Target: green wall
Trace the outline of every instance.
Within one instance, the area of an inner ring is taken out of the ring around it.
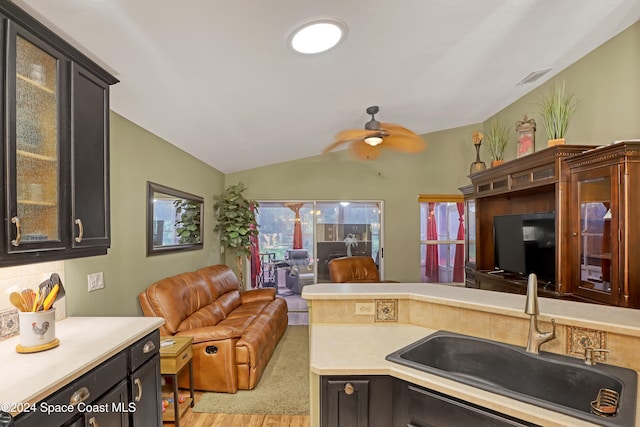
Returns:
[[[483,128],[483,123],[424,135],[430,147],[422,153],[410,155],[386,151],[376,160],[367,162],[352,160],[346,151],[337,152],[226,175],[226,184],[243,181],[248,187],[247,196],[260,200],[293,199],[380,199],[385,201],[384,225],[385,278],[409,282],[420,281],[419,228],[418,194],[459,194],[458,188],[470,183],[468,176],[470,164],[475,158],[471,137],[472,131]],[[640,22],[636,24],[569,67],[543,85],[495,115],[514,128],[513,141],[504,157],[508,160],[516,158],[515,123],[527,114],[539,124],[536,139],[536,151],[546,148],[547,140],[536,105],[541,96],[558,80],[565,81],[568,90],[573,91],[580,102],[573,122],[567,136],[568,143],[602,145],[618,139],[640,137]],[[489,165],[490,159],[483,147],[481,158]]]
[[[158,279],[220,262],[219,246],[214,244],[213,219],[213,195],[221,192],[224,187],[224,174],[214,169],[133,123],[112,112],[111,117],[111,246],[107,255],[65,261],[65,279],[67,315],[78,316],[88,315],[133,316],[141,314],[136,295]],[[147,180],[203,197],[205,202],[203,219],[204,235],[204,250],[146,257],[146,230]],[[87,273],[104,272],[105,288],[89,293],[87,289]]]
[[[566,139],[568,144],[604,145],[616,140],[640,138],[640,21],[555,76],[543,85],[491,117],[485,123],[485,127],[495,116],[505,123],[514,123],[523,118],[524,113],[537,122],[536,151],[547,147],[547,139],[541,117],[537,112],[537,105],[542,97],[557,83],[564,82],[567,91],[574,93],[578,103],[573,120],[568,130]],[[515,159],[516,148],[514,135],[514,142],[508,149],[505,159]]]

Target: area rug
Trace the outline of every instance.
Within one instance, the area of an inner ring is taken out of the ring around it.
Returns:
[[[204,393],[193,409],[194,412],[237,414],[308,415],[309,411],[309,341],[308,326],[297,326],[289,325],[277,346],[257,386],[252,390],[239,390],[234,394],[210,392]]]

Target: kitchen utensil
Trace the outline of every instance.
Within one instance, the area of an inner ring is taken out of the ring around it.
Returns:
[[[11,292],[10,295],[10,302],[20,311],[24,312],[28,311],[28,309],[25,305],[23,299],[19,293],[17,292]]]
[[[33,306],[35,298],[35,291],[29,288],[26,288],[21,291],[21,293],[25,306],[26,309],[27,307],[27,311]]]
[[[41,294],[40,292],[40,288],[39,287],[36,291],[36,295],[34,301],[31,311],[34,312],[39,308],[40,302],[39,303]]]
[[[56,284],[50,292],[45,296],[43,304],[43,310],[49,310],[55,300],[60,288],[59,284]]]

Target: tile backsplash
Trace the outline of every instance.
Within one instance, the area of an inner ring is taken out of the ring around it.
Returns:
[[[57,273],[60,277],[63,284],[65,284],[64,269],[64,261],[49,262],[42,263],[0,268],[0,316],[10,316],[5,310],[16,308],[10,303],[9,294],[13,291],[18,291],[24,288],[31,288],[35,290],[40,283],[50,278],[52,273]],[[66,318],[65,298],[62,298],[55,303],[56,311],[56,320],[60,320]],[[3,339],[6,331],[6,323],[2,322],[2,329],[0,333]],[[5,321],[5,317],[1,318]],[[10,321],[11,317],[7,317]]]

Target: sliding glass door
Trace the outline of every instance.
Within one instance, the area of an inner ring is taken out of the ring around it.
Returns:
[[[335,258],[347,256],[368,256],[373,258],[380,269],[381,255],[381,218],[382,202],[325,201],[316,203],[316,241],[317,283],[330,282],[328,263]]]
[[[300,294],[305,284],[329,282],[328,262],[335,257],[363,255],[373,257],[382,273],[382,243],[381,239],[382,209],[382,201],[338,201],[259,201],[260,205],[257,216],[259,227],[258,251],[252,258],[251,268],[252,288],[265,287],[275,287],[278,292]]]

